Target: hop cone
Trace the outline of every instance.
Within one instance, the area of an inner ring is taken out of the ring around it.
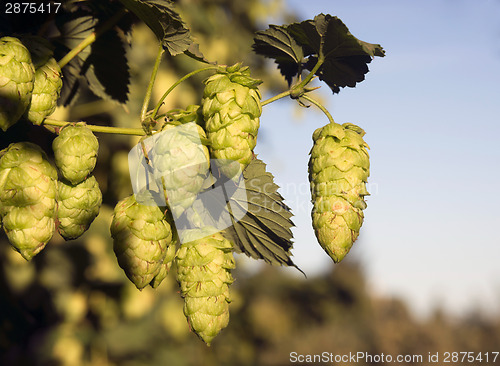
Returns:
[[[348,252],[357,238],[363,222],[363,210],[367,207],[363,196],[368,195],[366,184],[369,173],[369,156],[367,150],[368,145],[364,142],[363,137],[365,133],[360,127],[347,123],[342,126],[333,122],[316,130],[313,135],[314,144],[310,154],[309,169],[313,207],[312,214],[313,225],[317,239],[324,250],[328,253],[335,263],[340,262]]]
[[[0,152],[0,215],[2,219],[4,229],[11,244],[27,261],[43,249],[52,236],[55,229],[54,219],[56,203],[56,184],[57,174],[56,170],[49,162],[46,155],[39,146],[31,143],[24,142],[12,144]]]
[[[111,234],[113,238],[113,248],[120,266],[128,277],[138,289],[142,289],[155,279],[164,268],[162,266],[167,255],[172,255],[170,246],[175,246],[173,240],[172,227],[168,221],[164,218],[164,214],[158,206],[149,206],[138,204],[133,195],[122,200],[116,205],[111,226]]]
[[[155,170],[156,179],[162,179],[162,183],[167,193],[169,205],[175,217],[179,217],[185,210],[191,206],[202,187],[209,170],[210,160],[208,149],[200,142],[200,138],[207,139],[204,130],[198,124],[188,122],[195,122],[197,114],[194,113],[190,114],[188,109],[185,114],[177,114],[186,124],[178,127],[171,125],[166,125],[163,130],[155,145],[152,163]],[[199,106],[191,106],[192,111]]]
[[[65,181],[58,181],[57,210],[57,216],[58,222],[57,229],[60,234],[67,240],[75,239],[81,236],[89,227],[98,214],[102,201],[102,195],[97,181],[93,175],[81,183],[73,185]]]
[[[66,180],[75,185],[83,181],[93,170],[96,164],[98,149],[98,141],[92,131],[83,125],[69,125],[61,129],[59,135],[54,139],[52,147],[54,152],[55,162],[62,175]]]
[[[29,51],[17,38],[11,37],[2,37],[0,40],[0,128],[5,131],[19,120],[27,108],[31,99],[34,82],[34,69]]]
[[[238,172],[239,168],[243,171],[253,158],[253,150],[256,144],[257,136],[262,108],[260,103],[261,95],[257,87],[262,81],[251,78],[249,69],[238,64],[220,70],[205,81],[205,87],[203,97],[203,114],[205,122],[205,129],[211,146],[210,150],[212,158],[219,159],[225,159],[239,162],[240,166],[221,162],[221,170],[227,177],[232,178]]]
[[[30,37],[25,39],[31,55],[35,69],[34,84],[31,100],[31,104],[27,110],[27,116],[30,121],[36,124],[40,124],[45,118],[53,113],[57,105],[57,101],[62,87],[61,70],[53,55],[50,44],[45,39],[38,37]]]
[[[192,330],[208,345],[219,332],[229,324],[229,286],[233,281],[230,270],[234,268],[235,264],[232,252],[232,244],[212,227],[206,227],[202,229],[203,238],[188,242],[190,237],[200,237],[200,229],[194,229],[187,232],[184,241],[176,255],[177,275],[181,290],[181,294],[184,299],[184,313]]]

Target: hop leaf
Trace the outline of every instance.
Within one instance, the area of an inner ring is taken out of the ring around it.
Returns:
[[[232,244],[226,239],[213,227],[206,227],[202,229],[195,229],[185,232],[183,238],[183,243],[178,251],[176,256],[177,276],[181,291],[181,295],[184,299],[184,313],[192,330],[193,330],[208,346],[219,332],[229,324],[229,286],[233,281],[230,270],[236,267],[232,252]],[[204,238],[190,241],[190,237],[200,237]]]
[[[55,162],[61,173],[64,178],[73,184],[77,184],[83,181],[95,168],[98,150],[98,141],[92,131],[83,125],[69,125],[62,128],[58,136],[54,139],[52,147],[54,152]]]
[[[319,243],[336,263],[340,262],[349,251],[358,236],[363,220],[363,209],[367,207],[363,197],[367,195],[366,184],[369,173],[369,156],[367,150],[368,146],[363,139],[364,131],[359,127],[348,123],[341,125],[330,123],[325,126],[316,130],[313,135],[314,144],[310,154],[309,169],[309,177],[313,204],[312,215],[313,226]]]
[[[0,128],[5,131],[19,120],[27,108],[30,102],[34,85],[34,77],[35,73],[30,54],[28,50],[19,39],[12,37],[2,37],[0,40]]]
[[[259,125],[259,118],[263,112],[260,101],[261,95],[257,87],[262,81],[251,78],[249,69],[238,64],[230,67],[221,68],[218,72],[207,79],[202,102],[205,127],[210,144],[210,152],[212,157],[221,160],[220,170],[228,177],[233,178],[237,172],[234,167],[239,168],[234,164],[224,164],[223,160],[238,161],[242,172],[253,158],[253,150],[256,144]]]
[[[61,70],[53,55],[50,44],[45,39],[38,37],[30,37],[23,40],[27,43],[29,51],[30,51],[35,69],[34,84],[30,105],[26,112],[28,120],[36,124],[40,124],[45,118],[53,113],[57,105],[57,101],[62,87]]]
[[[56,203],[56,185],[57,173],[55,169],[49,162],[46,155],[39,146],[31,143],[24,142],[12,144],[0,152],[0,215],[2,219],[4,229],[11,244],[28,261],[43,249],[52,236],[55,229],[54,218]]]
[[[161,271],[165,271],[164,265],[166,256],[172,254],[168,247],[175,245],[173,239],[172,226],[165,218],[164,212],[157,206],[148,206],[139,204],[133,195],[120,201],[115,207],[111,227],[111,234],[113,238],[113,248],[120,266],[130,280],[135,284],[138,289],[142,289],[152,281],[157,286],[161,280],[156,278]]]
[[[75,239],[81,236],[89,227],[98,214],[102,201],[102,195],[97,182],[94,176],[90,176],[89,178],[80,183],[73,185],[64,181],[58,181],[57,210],[57,217],[58,221],[57,228],[58,232],[67,240]]]

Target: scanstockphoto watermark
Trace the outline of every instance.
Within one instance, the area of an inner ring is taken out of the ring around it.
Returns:
[[[379,354],[375,354],[367,352],[351,352],[343,354],[337,354],[325,351],[325,352],[313,354],[304,354],[296,352],[290,352],[289,361],[293,364],[316,364],[321,363],[330,364],[334,363],[353,364],[364,364],[377,363],[386,364],[388,363],[403,364],[407,363],[412,364],[422,363],[429,360],[424,355],[418,354],[407,354],[393,355],[381,353]]]

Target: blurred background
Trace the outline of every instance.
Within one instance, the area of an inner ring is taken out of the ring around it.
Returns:
[[[311,225],[307,164],[312,132],[327,123],[326,117],[312,107],[305,110],[288,98],[264,107],[256,153],[267,163],[295,215],[293,260],[307,275],[307,279],[294,268],[273,267],[238,254],[233,286],[230,323],[208,348],[188,329],[174,277],[170,275],[156,291],[148,288],[140,292],[127,280],[113,253],[109,229],[114,204],[131,192],[126,156],[138,139],[99,134],[100,148],[96,173],[105,201],[92,228],[78,240],[66,242],[56,234],[46,248],[29,263],[10,248],[3,232],[0,236],[0,365],[142,366],[153,365],[290,365],[290,353],[306,354],[364,352],[395,355],[461,351],[485,352],[499,351],[500,339],[500,240],[495,227],[500,224],[498,188],[500,155],[499,136],[500,1],[403,1],[201,0],[180,0],[176,3],[207,59],[226,64],[242,61],[251,67],[253,76],[263,79],[264,99],[288,88],[273,63],[251,54],[253,32],[275,24],[311,19],[320,12],[338,16],[360,40],[383,45],[387,57],[373,59],[365,81],[334,96],[324,85],[316,94],[338,123],[351,122],[364,127],[371,154],[370,196],[361,235],[345,261],[336,266],[317,244]],[[148,28],[135,26],[130,51],[132,80],[127,107],[100,100],[87,91],[73,107],[59,108],[53,118],[71,121],[84,120],[92,124],[138,127],[140,109],[156,53],[156,40]],[[197,62],[182,56],[165,59],[155,87],[154,101],[181,76],[199,67]],[[1,148],[11,139],[36,141],[50,154],[53,135],[40,128],[19,123],[0,138]],[[165,110],[200,103],[203,75],[182,84],[166,101]]]

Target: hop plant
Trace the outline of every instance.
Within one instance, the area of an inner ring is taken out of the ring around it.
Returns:
[[[56,204],[56,186],[57,172],[47,159],[46,155],[39,146],[26,142],[12,144],[0,152],[0,213],[3,223],[3,227],[11,244],[25,259],[29,260],[43,249],[54,233],[55,228],[54,219]]]
[[[163,128],[163,132],[156,142],[152,159],[152,164],[155,169],[155,178],[162,181],[159,186],[163,186],[167,194],[169,206],[175,217],[179,217],[185,210],[191,206],[202,187],[209,170],[210,162],[210,158],[208,148],[202,144],[200,138],[206,139],[205,133],[202,127],[194,123],[189,123],[195,121],[196,115],[194,113],[191,117],[183,115],[185,124],[180,126],[167,125]],[[192,107],[200,108],[197,105]]]
[[[181,291],[181,295],[184,299],[184,313],[192,330],[209,346],[212,341],[219,332],[229,324],[229,286],[233,281],[230,270],[236,267],[232,251],[232,244],[212,227],[206,227],[202,229],[195,229],[184,232],[183,243],[178,251],[176,256],[177,276]],[[190,238],[199,238],[203,238],[190,241]]]
[[[220,159],[220,169],[227,177],[232,178],[239,170],[243,171],[253,158],[253,150],[256,145],[257,136],[259,125],[259,118],[263,112],[260,101],[261,95],[257,87],[262,81],[250,78],[250,70],[236,63],[236,65],[219,69],[217,73],[208,78],[205,82],[202,104],[205,127],[210,144],[210,153],[213,158]],[[223,160],[237,161],[241,165],[231,164]]]
[[[40,37],[30,37],[24,39],[31,54],[33,63],[35,68],[34,85],[30,105],[26,112],[28,120],[36,124],[40,124],[45,118],[53,113],[57,105],[57,101],[59,97],[62,86],[61,70],[57,62],[53,57],[53,53],[49,42]]]
[[[171,246],[175,246],[174,237],[172,233],[173,227],[166,218],[162,210],[157,206],[148,206],[139,204],[136,200],[134,194],[120,201],[115,207],[111,227],[111,233],[113,240],[113,248],[120,266],[130,280],[138,289],[142,289],[153,281],[152,285],[158,286],[162,275],[161,271],[165,271],[164,265],[169,263],[165,260],[168,254],[172,258]]]
[[[27,108],[30,102],[34,85],[34,78],[35,72],[30,53],[19,39],[12,37],[2,37],[0,40],[0,128],[5,131],[19,120]]]
[[[54,139],[52,147],[54,152],[55,162],[64,179],[75,185],[86,179],[95,167],[97,158],[98,148],[99,147],[97,139],[90,129],[83,125],[70,125],[63,127],[60,131],[58,136]]]
[[[89,227],[98,214],[102,201],[102,195],[97,181],[94,176],[90,176],[89,178],[80,183],[73,185],[65,181],[58,181],[57,210],[57,231],[67,240],[75,239],[81,236]]]
[[[360,127],[348,123],[341,125],[334,123],[330,123],[325,126],[316,130],[313,135],[314,144],[310,153],[309,170],[309,176],[313,204],[312,215],[313,226],[319,243],[336,263],[340,262],[349,251],[357,237],[363,222],[363,210],[367,207],[363,196],[368,195],[366,184],[369,173],[369,156],[367,151],[368,145],[362,140],[365,133]]]

